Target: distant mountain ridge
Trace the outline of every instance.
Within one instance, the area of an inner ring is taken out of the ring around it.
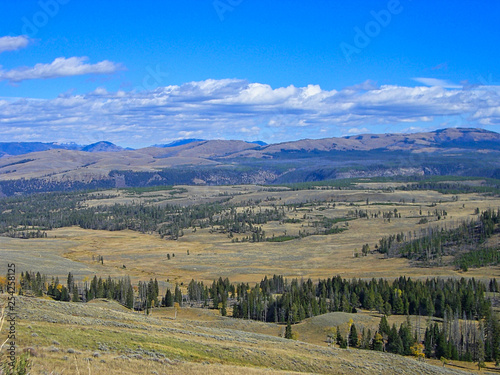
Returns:
[[[151,147],[166,147],[164,148],[180,146],[194,142],[198,142],[205,141],[204,139],[197,139],[192,138],[188,139],[181,139],[174,141],[171,142],[167,144],[155,145]]]
[[[474,128],[448,128],[429,132],[402,134],[398,133],[386,134],[364,134],[352,136],[317,139],[307,139],[271,144],[260,141],[246,141],[190,139],[181,139],[165,144],[150,146],[160,148],[175,148],[188,145],[200,146],[206,143],[214,148],[213,155],[217,157],[220,153],[216,146],[238,142],[248,146],[243,148],[251,151],[236,156],[243,156],[262,157],[262,154],[271,154],[282,151],[296,151],[300,150],[309,151],[330,151],[369,150],[378,149],[414,151],[420,149],[432,148],[433,150],[451,147],[462,148],[482,148],[500,150],[500,133]],[[134,149],[129,148],[125,149],[107,141],[102,141],[84,146],[73,143],[68,144],[33,142],[0,142],[0,156],[13,156],[56,149],[71,150],[89,152],[115,152]],[[185,153],[180,148],[179,153]]]
[[[10,195],[20,193],[55,190],[184,184],[271,184],[357,177],[409,175],[462,175],[500,178],[500,134],[482,129],[450,128],[435,131],[407,134],[365,134],[338,138],[308,139],[269,145],[235,140],[209,140],[189,139],[176,141],[166,145],[148,147],[135,150],[124,149],[109,142],[98,142],[88,146],[64,145],[53,143],[0,143],[0,150],[4,155],[0,160],[0,194]]]
[[[113,143],[105,141],[101,141],[81,148],[81,151],[88,152],[116,152],[121,151],[124,149],[122,147],[114,145]]]
[[[29,142],[0,142],[0,157],[7,155],[20,155],[29,153],[33,152],[44,151],[54,149],[71,149],[75,150],[81,147],[75,144],[59,144],[55,143]]]
[[[13,156],[26,154],[34,152],[46,151],[55,149],[70,150],[90,152],[103,152],[120,151],[124,148],[114,145],[113,143],[105,141],[100,141],[86,146],[82,146],[75,143],[62,144],[54,142],[45,143],[41,142],[0,142],[0,157],[7,156]]]
[[[88,152],[115,152],[125,150],[133,150],[133,148],[124,148],[116,145],[108,141],[101,141],[85,146],[74,143],[62,144],[54,142],[49,142],[45,143],[41,142],[0,142],[0,157],[7,156],[14,156],[37,152],[57,149],[72,150]],[[149,147],[169,148],[181,146],[196,142],[206,142],[208,140],[191,138],[189,139],[181,139],[165,144],[158,144]],[[267,142],[259,141],[246,142],[262,146],[267,145]]]

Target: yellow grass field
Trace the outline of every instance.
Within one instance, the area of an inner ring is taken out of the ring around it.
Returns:
[[[365,243],[373,250],[381,237],[402,232],[416,232],[430,225],[452,228],[461,220],[475,218],[474,210],[500,207],[500,199],[473,194],[459,195],[457,202],[449,195],[443,195],[433,191],[406,192],[402,191],[390,192],[381,189],[343,191],[329,190],[281,191],[261,191],[256,187],[226,187],[220,188],[184,187],[188,190],[177,199],[192,197],[210,200],[222,194],[232,192],[231,203],[261,201],[259,207],[263,209],[286,203],[315,201],[324,203],[286,211],[288,218],[300,219],[300,224],[270,222],[262,226],[267,236],[288,234],[297,235],[299,231],[313,231],[312,222],[323,216],[333,218],[348,216],[354,210],[365,210],[370,214],[397,210],[401,217],[388,220],[381,218],[359,219],[348,221],[348,231],[330,235],[314,235],[285,242],[233,243],[227,235],[208,228],[184,231],[184,236],[175,241],[163,239],[156,235],[129,231],[114,231],[86,230],[76,227],[56,229],[48,232],[48,239],[16,239],[0,237],[2,259],[0,266],[6,267],[6,262],[15,262],[19,271],[30,270],[64,278],[70,270],[79,280],[93,275],[118,277],[128,275],[135,281],[156,278],[165,286],[167,282],[187,283],[192,279],[209,282],[219,277],[229,277],[231,281],[258,282],[266,275],[281,274],[288,278],[324,278],[339,275],[346,278],[396,277],[402,275],[413,277],[444,276],[460,276],[487,278],[500,276],[500,267],[471,269],[465,274],[452,267],[421,268],[412,266],[408,260],[403,258],[386,259],[379,253],[356,257]],[[429,224],[418,224],[421,211],[424,216],[437,210],[447,210],[448,215],[438,221],[434,216],[429,216]],[[141,195],[139,199],[151,199],[151,192]],[[97,262],[97,255],[104,256],[104,265]],[[492,244],[498,244],[498,238],[491,238]],[[118,201],[125,199],[121,191]],[[166,254],[175,255],[168,259]],[[342,227],[347,223],[338,223]]]
[[[337,224],[347,230],[340,233],[327,235],[312,235],[283,242],[242,242],[245,234],[236,234],[231,238],[216,227],[183,229],[184,235],[177,240],[161,239],[159,235],[128,230],[118,231],[89,230],[76,227],[66,227],[47,231],[47,238],[27,239],[0,237],[0,269],[7,270],[7,264],[14,263],[18,274],[29,270],[60,278],[63,283],[70,271],[78,282],[97,276],[116,278],[130,276],[133,284],[157,278],[161,295],[178,283],[184,292],[191,279],[211,283],[215,278],[227,277],[234,282],[258,283],[264,276],[283,275],[287,278],[325,278],[339,275],[345,278],[395,278],[403,275],[414,278],[439,277],[473,277],[486,280],[500,276],[500,267],[471,268],[465,273],[450,265],[430,268],[417,267],[405,258],[387,258],[374,250],[381,237],[401,233],[417,233],[428,226],[454,228],[460,221],[476,218],[475,211],[500,208],[500,198],[473,194],[446,195],[433,191],[398,191],[393,183],[365,183],[360,190],[315,189],[296,191],[283,188],[265,188],[258,186],[225,186],[219,187],[181,186],[172,190],[137,192],[117,190],[96,193],[110,196],[104,199],[96,194],[84,203],[89,206],[106,204],[185,205],[226,200],[240,211],[250,208],[258,211],[302,202],[302,206],[284,206],[287,222],[272,221],[262,225],[267,237],[315,232],[314,223],[323,218],[353,218]],[[283,340],[284,329],[282,325],[222,317],[217,310],[182,308],[175,313],[173,308],[155,308],[149,316],[132,312],[112,301],[99,300],[84,304],[65,303],[18,296],[18,348],[33,351],[33,374],[204,374],[324,373],[339,374],[454,374],[475,372],[474,364],[459,362],[442,367],[442,362],[427,360],[423,363],[410,358],[362,350],[341,350],[327,342],[327,337],[337,325],[345,336],[351,318],[359,330],[377,330],[381,314],[365,311],[352,314],[337,312],[313,317],[293,326],[299,341]],[[412,316],[410,320],[422,336],[430,320]],[[389,323],[398,326],[407,319],[403,316],[390,316]],[[367,211],[369,218],[354,218],[355,210]],[[373,252],[361,257],[361,247],[367,243]],[[489,246],[499,246],[499,236],[489,239]],[[399,214],[389,220],[382,217],[388,211]],[[428,224],[418,224],[423,217],[427,218]],[[438,219],[436,211],[448,213]],[[5,305],[5,295],[0,300]],[[494,364],[487,364],[492,371]]]

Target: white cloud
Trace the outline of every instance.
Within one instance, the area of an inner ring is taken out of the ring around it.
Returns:
[[[240,132],[249,135],[257,135],[259,134],[261,129],[259,127],[255,126],[254,126],[250,128],[244,127],[240,128]]]
[[[24,48],[29,44],[30,40],[25,36],[18,36],[14,37],[8,36],[3,36],[5,37],[0,37],[0,53],[7,51],[13,51],[18,50]]]
[[[368,128],[364,127],[362,128],[351,128],[346,132],[349,134],[359,134],[368,133],[370,132]]]
[[[0,69],[0,80],[6,80],[10,82],[19,82],[32,79],[44,79],[71,76],[90,74],[110,74],[123,69],[122,65],[105,60],[95,64],[90,64],[84,63],[89,59],[86,57],[73,57],[67,58],[63,57],[59,57],[49,64],[37,64],[33,67],[26,67],[18,68],[6,71]]]
[[[406,87],[393,85],[378,86],[366,84],[341,90],[323,90],[318,86],[273,88],[266,84],[250,83],[244,80],[227,79],[195,82],[158,88],[152,91],[110,92],[101,87],[85,95],[65,94],[53,99],[21,99],[0,101],[0,141],[8,141],[14,138],[14,134],[21,135],[34,131],[44,141],[64,139],[87,144],[93,141],[106,139],[122,145],[138,146],[129,142],[141,142],[142,146],[158,143],[159,139],[177,139],[181,137],[193,137],[207,139],[242,139],[257,134],[265,140],[280,141],[301,138],[314,138],[353,133],[374,133],[385,127],[401,131],[405,128],[427,124],[437,124],[443,120],[447,123],[494,127],[500,125],[500,86],[479,86],[471,88],[451,89],[435,86]],[[13,133],[5,133],[8,128],[19,129]]]
[[[192,137],[198,135],[200,135],[204,132],[199,130],[200,131],[179,131],[178,134],[181,138],[187,138]]]
[[[355,85],[351,86],[345,88],[345,90],[364,91],[370,90],[374,90],[378,88],[377,83],[371,80],[366,80],[366,81],[360,84]]]

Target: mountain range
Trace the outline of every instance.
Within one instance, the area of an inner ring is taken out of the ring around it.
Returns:
[[[105,187],[146,186],[165,184],[230,184],[251,183],[270,184],[354,177],[409,175],[455,175],[500,177],[500,134],[482,129],[464,128],[449,128],[435,131],[407,134],[368,134],[336,138],[310,139],[273,144],[232,140],[212,140],[190,139],[133,150],[120,147],[110,142],[100,142],[85,146],[70,144],[21,142],[0,144],[0,187],[5,195],[42,191]]]

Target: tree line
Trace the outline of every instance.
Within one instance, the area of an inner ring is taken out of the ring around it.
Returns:
[[[76,282],[72,273],[69,271],[65,285],[60,281],[58,277],[52,277],[49,281],[47,276],[39,273],[41,272],[22,272],[19,279],[20,288],[18,293],[21,295],[25,294],[32,295],[39,297],[46,295],[58,301],[87,302],[97,298],[103,298],[112,299],[131,309],[134,308],[134,290],[128,276],[115,280],[108,276],[104,279],[96,275],[91,279],[85,278],[80,282]]]
[[[491,304],[484,294],[490,289],[484,284],[474,279],[428,279],[424,281],[401,277],[391,282],[383,279],[366,281],[358,279],[348,280],[337,277],[320,280],[316,283],[309,279],[305,281],[294,279],[290,282],[280,283],[279,291],[275,288],[276,276],[271,279],[266,278],[252,288],[247,284],[236,286],[237,293],[237,301],[233,308],[233,316],[242,318],[284,323],[289,320],[294,324],[306,318],[332,311],[355,312],[359,309],[374,310],[384,314],[409,315],[419,315],[443,318],[446,311],[449,316],[457,312],[460,316],[464,313],[472,317],[482,318],[488,313]],[[489,287],[495,289],[494,283]]]
[[[354,313],[359,309],[374,311],[388,315],[418,315],[439,318],[456,314],[463,315],[476,319],[482,319],[487,315],[492,303],[486,296],[486,292],[497,292],[499,288],[495,278],[487,285],[475,279],[448,279],[432,278],[424,280],[414,280],[403,276],[391,282],[384,279],[363,280],[359,279],[346,280],[339,276],[326,279],[321,279],[314,283],[311,279],[305,280],[292,279],[290,282],[277,274],[270,278],[265,277],[261,282],[251,286],[247,283],[232,284],[227,278],[215,280],[211,287],[192,279],[187,288],[189,300],[215,308],[232,307],[233,317],[271,322],[284,323],[288,322],[297,323],[306,318],[334,311]]]
[[[182,305],[186,302],[199,303],[199,307],[218,309],[224,316],[231,308],[233,318],[249,319],[287,324],[288,337],[293,337],[292,325],[310,317],[334,311],[356,313],[358,309],[375,310],[383,315],[378,330],[373,332],[364,328],[359,332],[354,324],[350,324],[345,337],[337,326],[335,336],[329,338],[340,346],[385,351],[403,355],[421,354],[427,357],[481,362],[500,360],[500,324],[498,318],[492,311],[490,300],[486,296],[487,292],[499,293],[500,288],[495,278],[486,284],[473,278],[412,280],[403,276],[391,281],[380,279],[363,280],[359,279],[346,280],[338,276],[317,281],[292,279],[290,282],[281,275],[275,275],[251,286],[247,283],[231,283],[228,278],[214,280],[210,286],[192,279],[187,288],[187,294],[183,295],[179,285],[167,289],[165,295],[160,298],[158,280],[139,281],[137,287],[133,287],[129,277],[118,279],[95,277],[77,283],[70,271],[64,284],[56,277],[49,278],[37,272],[22,272],[19,281],[20,285],[19,294],[46,295],[58,301],[88,302],[96,298],[114,299],[126,307],[148,313],[152,307]],[[409,319],[398,328],[388,326],[386,315],[427,316],[441,319],[442,323],[429,324],[422,339],[419,327],[412,328]]]
[[[413,327],[409,318],[397,328],[396,324],[390,326],[385,315],[381,318],[378,329],[374,332],[363,327],[360,333],[354,323],[349,322],[346,333],[342,336],[342,329],[337,326],[327,337],[327,342],[334,342],[341,348],[354,348],[387,352],[407,356],[414,356],[418,359],[427,358],[441,359],[444,363],[448,360],[456,360],[472,362],[477,362],[480,368],[485,367],[484,361],[496,362],[497,367],[500,361],[500,323],[499,316],[490,310],[486,318],[478,321],[464,316],[460,318],[457,314],[451,317],[445,317],[442,323],[429,323],[425,330],[425,334],[421,337],[418,327]]]
[[[500,222],[500,208],[497,210],[489,209],[481,213],[476,220],[465,220],[460,223],[457,228],[448,229],[429,226],[428,228],[420,229],[418,234],[415,230],[406,234],[402,233],[381,238],[377,247],[378,251],[390,257],[402,257],[426,263],[440,263],[443,256],[450,255],[457,256],[455,264],[465,270],[470,266],[481,266],[498,263],[498,248],[488,249],[483,246],[486,240],[498,231],[497,227]]]

